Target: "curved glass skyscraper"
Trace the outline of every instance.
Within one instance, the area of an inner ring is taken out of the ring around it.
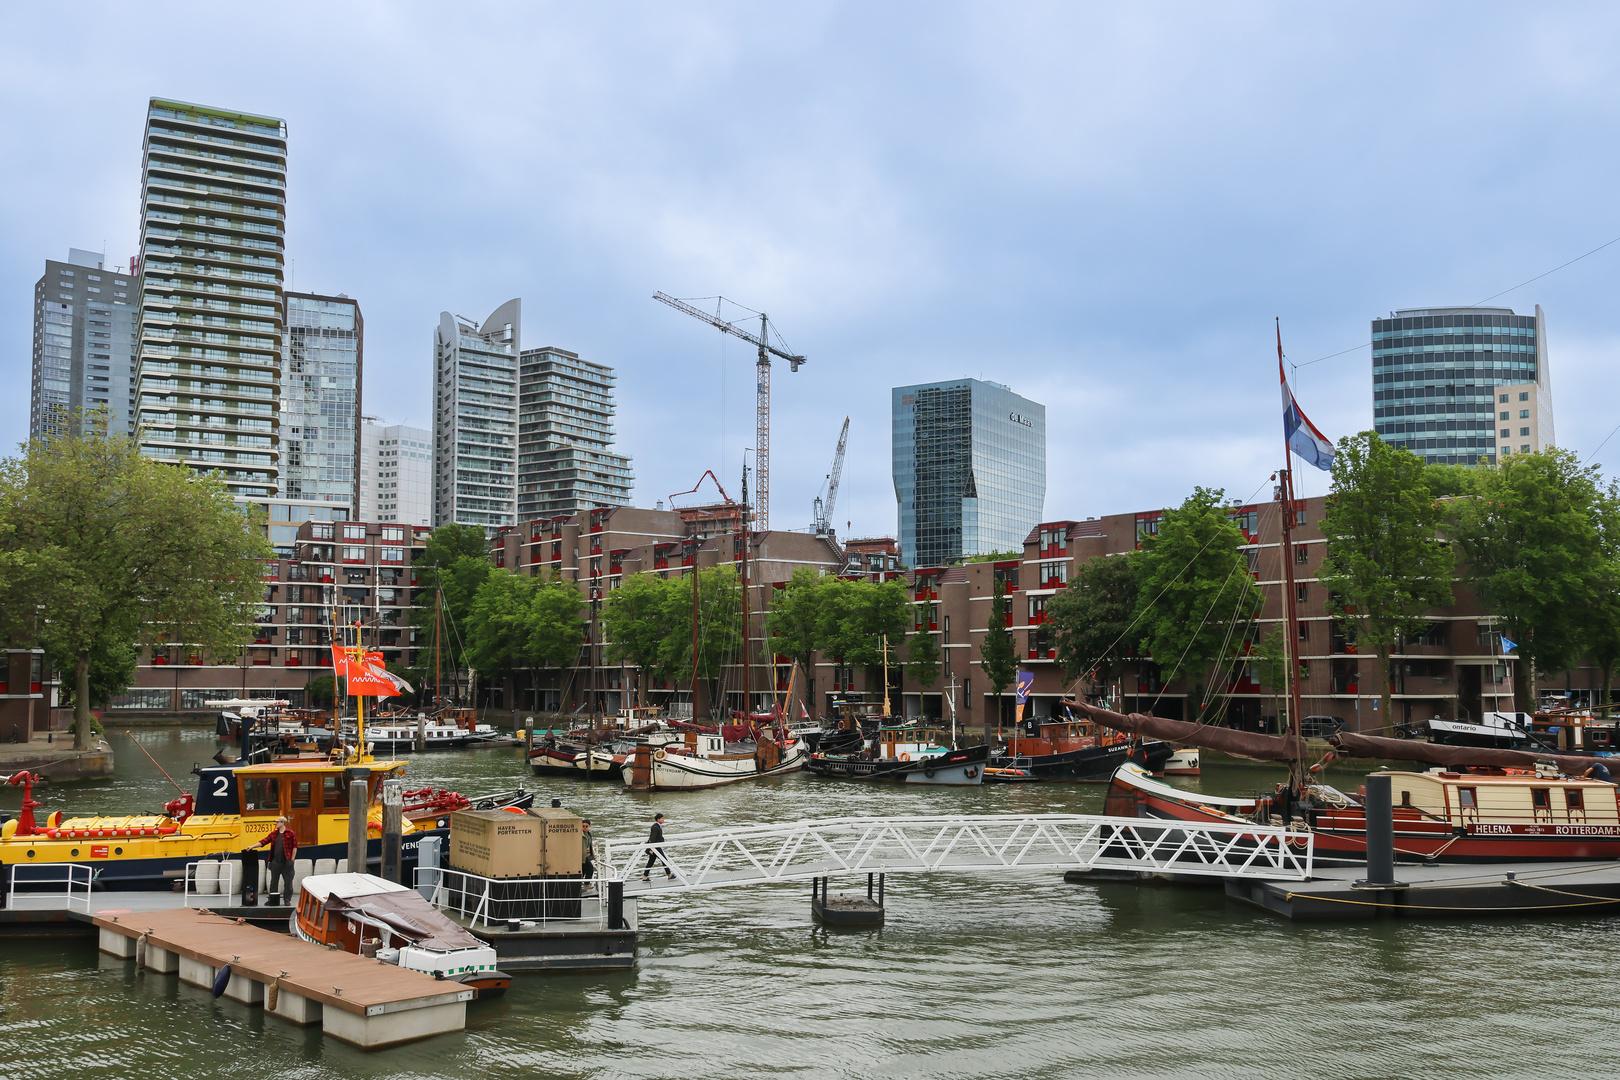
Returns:
[[[963,557],[1005,551],[1021,551],[1025,537],[1042,518],[1046,480],[1044,407],[996,383],[966,379],[893,388],[892,392],[892,457],[903,562],[915,568],[958,563]]]
[[[1473,464],[1482,457],[1493,463],[1501,456],[1540,450],[1553,443],[1553,423],[1544,316],[1538,304],[1534,316],[1519,315],[1506,308],[1453,308],[1404,310],[1372,322],[1372,341],[1375,430],[1390,444],[1407,447],[1430,464]]]

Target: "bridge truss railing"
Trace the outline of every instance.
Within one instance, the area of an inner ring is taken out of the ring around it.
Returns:
[[[825,819],[712,830],[667,838],[660,844],[611,839],[601,845],[600,871],[604,879],[626,881],[626,895],[675,889],[697,889],[801,880],[842,874],[928,872],[994,873],[1023,870],[1126,870],[1209,876],[1307,880],[1312,875],[1312,835],[1278,828],[1225,822],[1193,823],[1083,815],[1037,814]],[[644,873],[653,880],[643,887]]]

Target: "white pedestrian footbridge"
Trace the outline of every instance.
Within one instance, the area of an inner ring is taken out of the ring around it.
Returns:
[[[1309,880],[1312,871],[1313,841],[1311,834],[1281,828],[1225,822],[1191,823],[1088,815],[1032,814],[835,818],[709,830],[666,838],[661,844],[610,839],[601,844],[598,872],[603,881],[623,881],[625,897],[648,897],[668,892],[796,881],[842,875],[949,872],[1004,875],[1011,871],[1109,870],[1275,880]],[[655,853],[650,882],[642,880],[650,851]]]

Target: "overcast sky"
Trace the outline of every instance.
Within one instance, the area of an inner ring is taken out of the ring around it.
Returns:
[[[847,413],[852,434],[836,518],[844,535],[893,534],[889,387],[967,375],[1003,382],[1048,409],[1047,520],[1176,504],[1199,483],[1245,498],[1263,487],[1282,455],[1272,318],[1294,363],[1364,346],[1300,370],[1296,393],[1316,424],[1334,438],[1371,426],[1368,320],[1397,308],[1477,303],[1619,236],[1620,9],[1609,5],[698,4],[284,5],[7,5],[0,13],[0,351],[0,436],[8,446],[27,436],[32,290],[46,260],[83,246],[124,264],[137,245],[140,148],[147,98],[156,95],[284,117],[289,129],[289,285],[359,298],[365,320],[365,413],[429,427],[432,331],[443,309],[481,320],[511,296],[522,297],[524,346],[558,345],[619,370],[619,448],[634,457],[636,503],[649,506],[714,468],[731,489],[754,432],[752,350],[650,299],[723,295],[768,313],[808,365],[775,369],[772,517],[775,527],[805,526]],[[1494,302],[1546,314],[1558,441],[1586,457],[1620,420],[1616,397],[1618,244]],[[1620,472],[1620,435],[1595,459]]]

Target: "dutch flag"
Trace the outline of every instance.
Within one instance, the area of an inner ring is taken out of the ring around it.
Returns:
[[[1299,408],[1288,384],[1284,367],[1279,323],[1278,338],[1279,372],[1281,384],[1285,441],[1290,450],[1305,461],[1324,471],[1331,471],[1333,458],[1335,451],[1333,443],[1314,426]]]

